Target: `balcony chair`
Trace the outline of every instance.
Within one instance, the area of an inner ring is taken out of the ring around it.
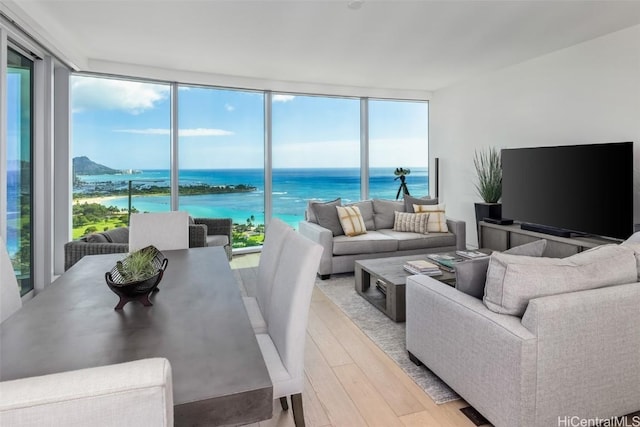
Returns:
[[[206,226],[206,246],[223,246],[227,254],[228,259],[232,261],[232,251],[233,243],[232,230],[233,222],[231,218],[193,218],[193,224]]]
[[[305,426],[302,401],[302,393],[304,386],[304,348],[309,309],[317,270],[324,248],[294,231],[287,235],[277,265],[267,311],[267,332],[256,336],[273,384],[273,396],[280,399],[283,410],[288,410],[287,396],[291,396],[294,420],[296,427]]]
[[[22,307],[22,303],[20,295],[20,291],[11,261],[10,260],[5,243],[2,237],[0,237],[0,323],[1,323],[17,311]]]
[[[290,233],[294,233],[294,231],[289,225],[274,217],[270,222],[266,230],[265,237],[257,271],[257,277],[255,285],[255,296],[242,297],[255,333],[267,333],[268,310],[276,271],[285,242]]]
[[[173,426],[174,419],[171,368],[169,361],[163,358],[149,358],[130,362],[0,382],[0,425],[18,427],[62,426],[69,427],[83,427],[87,426],[100,427],[130,427],[147,426],[168,427]]]

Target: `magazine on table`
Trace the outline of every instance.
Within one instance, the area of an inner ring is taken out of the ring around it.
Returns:
[[[432,260],[439,264],[443,269],[450,272],[454,272],[454,265],[458,262],[463,261],[465,258],[460,257],[460,256],[444,254],[428,254],[427,257]]]
[[[412,274],[424,275],[433,276],[438,276],[443,274],[439,267],[435,267],[435,269],[427,269],[429,270],[421,269],[417,269],[407,264],[406,263],[403,267],[406,271]]]
[[[485,253],[478,251],[469,250],[463,251],[464,250],[459,250],[455,252],[457,253],[456,254],[464,258],[470,259],[474,259],[488,257],[489,255]]]

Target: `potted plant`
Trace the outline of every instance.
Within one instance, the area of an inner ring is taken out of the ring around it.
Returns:
[[[477,182],[475,186],[478,193],[484,202],[475,203],[476,222],[477,224],[485,218],[501,219],[502,215],[502,206],[499,202],[502,194],[502,170],[500,154],[499,150],[493,147],[490,147],[484,150],[476,150],[474,154],[474,164],[477,176]]]

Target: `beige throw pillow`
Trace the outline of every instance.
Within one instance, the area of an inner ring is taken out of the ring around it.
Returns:
[[[428,232],[440,232],[444,233],[448,232],[445,213],[445,204],[429,205],[418,205],[414,204],[413,206],[415,213],[429,213],[428,222]]]
[[[395,211],[395,218],[393,230],[403,232],[412,232],[424,234],[428,234],[428,223],[429,213],[417,213],[399,212]]]
[[[367,232],[363,218],[359,209],[357,206],[336,206],[337,212],[344,234],[350,237],[364,234]]]

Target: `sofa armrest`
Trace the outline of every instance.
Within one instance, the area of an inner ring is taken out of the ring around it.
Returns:
[[[206,239],[207,233],[207,226],[204,224],[189,224],[189,248],[200,247],[206,247],[207,245]]]
[[[106,425],[131,426],[151,425],[158,426],[173,426],[173,405],[171,367],[168,360],[163,358],[153,358],[130,362],[2,382],[0,384],[0,425],[7,426],[17,425],[26,426],[58,425],[71,426]]]
[[[232,218],[194,218],[194,223],[197,224],[206,226],[206,235],[224,235],[227,236],[229,244],[224,247],[229,260],[232,260],[233,237],[233,222]],[[206,247],[206,236],[205,237],[205,244],[202,245]]]
[[[606,418],[623,415],[640,410],[640,325],[638,318],[640,303],[640,283],[628,284],[538,298],[530,301],[522,320],[523,325],[538,337],[538,364],[541,368],[538,374],[536,397],[536,425],[549,425],[557,423],[557,414],[574,414],[584,418]]]
[[[465,221],[447,218],[446,221],[449,231],[453,233],[456,237],[456,250],[466,250],[466,225]]]
[[[306,221],[301,221],[298,228],[300,234],[319,244],[323,247],[323,252],[318,270],[318,275],[326,277],[332,273],[333,240],[333,235],[332,231],[320,226],[320,225]]]
[[[87,255],[94,255],[120,253],[126,253],[129,249],[128,243],[89,243],[79,240],[68,242],[64,245],[65,259],[65,271],[69,269],[83,257]]]
[[[406,344],[408,350],[495,425],[534,425],[527,417],[534,402],[536,375],[536,337],[522,325],[518,317],[499,314],[489,311],[481,300],[465,294],[448,285],[426,276],[409,276],[406,285]]]

